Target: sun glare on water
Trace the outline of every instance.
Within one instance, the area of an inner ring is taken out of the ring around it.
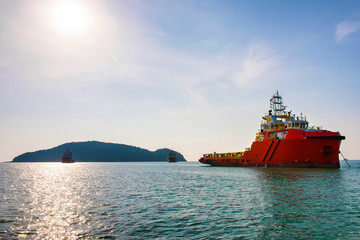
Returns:
[[[72,0],[73,1],[60,1],[55,4],[52,9],[51,14],[52,22],[56,30],[63,34],[70,35],[80,35],[85,33],[89,30],[90,24],[90,17],[89,10],[84,2]]]

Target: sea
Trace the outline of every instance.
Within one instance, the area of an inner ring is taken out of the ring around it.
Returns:
[[[261,168],[219,167],[210,167],[197,162],[169,163],[77,163],[72,164],[50,163],[0,163],[0,239],[327,239],[360,239],[360,161],[349,161],[351,169],[343,161],[340,169]]]

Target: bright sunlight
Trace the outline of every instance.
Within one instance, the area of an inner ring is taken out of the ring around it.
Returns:
[[[89,26],[90,16],[89,11],[84,3],[85,2],[71,0],[69,1],[60,1],[54,5],[51,13],[52,21],[56,29],[63,34],[70,35],[80,35],[85,33],[89,30]]]

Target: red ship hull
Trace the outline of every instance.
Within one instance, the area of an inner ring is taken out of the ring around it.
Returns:
[[[341,140],[346,139],[337,132],[333,132],[321,130],[289,129],[283,129],[276,131],[271,131],[263,133],[264,137],[262,141],[257,141],[253,142],[250,150],[245,151],[242,155],[228,156],[224,156],[216,153],[202,157],[199,161],[204,164],[208,164],[214,166],[235,166],[244,167],[248,166],[269,167],[308,167],[331,168],[340,168],[339,157],[338,157]],[[278,132],[286,136],[280,139],[272,137]]]
[[[176,157],[169,156],[168,159],[167,157],[168,162],[177,162],[177,161]]]
[[[63,163],[74,163],[74,161],[72,157],[63,157],[61,158],[62,162]]]

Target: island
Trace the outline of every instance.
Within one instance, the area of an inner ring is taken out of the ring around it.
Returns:
[[[123,144],[99,142],[100,141],[89,141],[85,142],[73,142],[60,145],[50,149],[34,151],[35,152],[28,152],[15,157],[12,162],[61,162],[61,157],[68,148],[73,154],[74,162],[167,162],[167,157],[170,151],[174,151],[179,162],[180,161],[187,162],[181,153],[165,148],[159,149],[155,151],[151,151],[138,147]]]

